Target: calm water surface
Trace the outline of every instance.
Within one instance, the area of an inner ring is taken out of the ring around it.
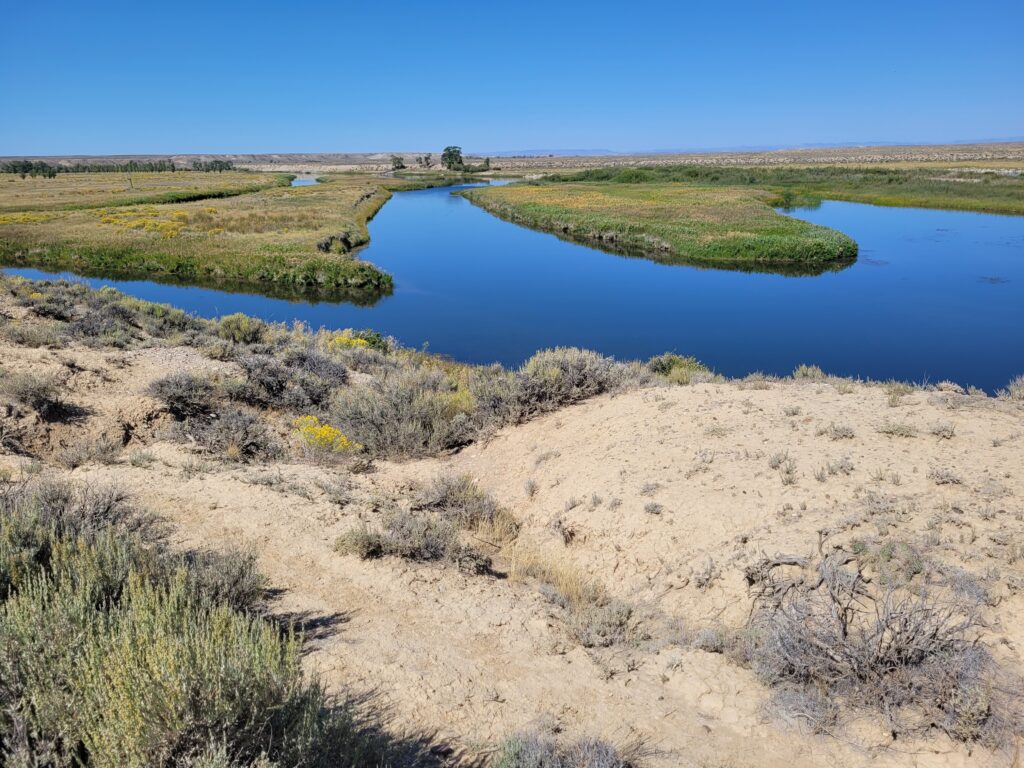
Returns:
[[[993,391],[1024,370],[1024,217],[881,207],[832,201],[791,215],[844,231],[860,244],[859,261],[842,271],[807,278],[669,266],[607,254],[498,220],[444,188],[395,194],[370,224],[371,244],[361,255],[395,276],[395,293],[371,307],[300,303],[211,290],[132,281],[86,280],[93,285],[110,284],[141,298],[170,303],[207,317],[239,311],[276,321],[302,320],[316,327],[372,327],[404,342],[465,361],[518,364],[541,347],[576,344],[623,358],[642,358],[668,350],[694,355],[723,373],[734,377],[756,370],[785,374],[801,363],[815,363],[834,374],[933,382],[948,379]],[[43,274],[34,270],[7,270],[34,278]]]

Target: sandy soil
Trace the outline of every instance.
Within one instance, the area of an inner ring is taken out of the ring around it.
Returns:
[[[849,732],[839,737],[811,736],[764,715],[767,689],[728,656],[693,650],[677,640],[705,626],[740,627],[750,609],[742,569],[764,553],[812,553],[822,537],[839,542],[888,530],[981,577],[991,594],[986,642],[1000,661],[1019,670],[1024,639],[1024,405],[943,389],[911,391],[891,406],[885,388],[841,381],[734,382],[651,389],[600,397],[500,433],[453,456],[401,464],[378,462],[375,471],[351,476],[354,500],[344,508],[332,503],[316,483],[340,470],[293,463],[249,467],[208,461],[164,437],[168,418],[143,391],[152,379],[180,369],[230,370],[187,348],[117,351],[74,348],[56,351],[6,347],[0,350],[8,370],[62,371],[65,400],[79,407],[79,418],[61,425],[22,419],[16,426],[30,449],[47,458],[65,446],[107,435],[127,444],[117,463],[76,468],[70,475],[91,482],[117,482],[171,522],[180,545],[252,548],[277,591],[273,609],[314,620],[307,662],[334,688],[368,695],[396,731],[427,735],[452,749],[452,761],[479,759],[499,738],[540,718],[557,722],[570,734],[595,734],[621,742],[640,739],[650,748],[649,766],[980,766],[1014,763],[1016,756],[968,749],[937,736],[926,741],[866,748]],[[461,574],[453,568],[387,559],[366,562],[334,552],[335,537],[361,520],[374,521],[386,503],[408,504],[410,488],[445,471],[468,472],[525,522],[519,541],[584,571],[635,606],[650,639],[638,644],[597,650],[581,648],[569,635],[558,611],[527,581]],[[787,485],[769,460],[781,451],[795,462],[795,481]],[[896,437],[879,431],[887,422],[912,425],[917,436]],[[934,469],[953,471],[960,482],[938,485]],[[156,459],[137,467],[128,458],[142,448]],[[25,460],[8,452],[0,463],[16,470]],[[827,472],[845,458],[853,468]]]

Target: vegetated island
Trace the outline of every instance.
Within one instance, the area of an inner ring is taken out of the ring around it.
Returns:
[[[839,232],[779,214],[769,206],[770,193],[759,190],[702,187],[676,184],[623,184],[606,182],[523,184],[460,191],[464,197],[500,218],[622,255],[643,257],[663,263],[804,275],[842,268],[856,261],[857,245],[851,238]]]
[[[966,168],[873,166],[731,167],[700,165],[622,167],[597,168],[574,173],[554,173],[527,184],[460,192],[465,198],[502,218],[621,254],[639,255],[661,262],[741,268],[800,268],[842,267],[856,259],[857,244],[841,233],[784,216],[771,209],[817,205],[825,198],[892,206],[925,207],[1024,215],[1024,176],[1014,169],[979,170]]]
[[[91,276],[200,285],[289,297],[322,298],[370,305],[393,290],[393,278],[356,254],[369,241],[367,223],[395,190],[421,188],[462,179],[458,174],[426,173],[409,179],[361,173],[324,175],[316,186],[290,187],[292,175],[233,171],[93,171],[53,173],[51,169],[34,175],[15,172],[0,174],[0,265],[31,267]]]

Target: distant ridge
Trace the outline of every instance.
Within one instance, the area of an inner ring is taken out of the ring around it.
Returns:
[[[593,156],[625,154],[605,149],[523,149],[525,150],[482,151],[472,151],[465,154],[476,157],[531,157],[554,156]]]

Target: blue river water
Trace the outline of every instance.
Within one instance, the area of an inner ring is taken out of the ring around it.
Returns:
[[[845,232],[860,244],[858,261],[841,271],[801,277],[666,265],[610,254],[501,221],[444,188],[396,193],[370,224],[371,243],[360,255],[394,275],[395,291],[372,306],[301,302],[145,281],[85,279],[91,285],[113,285],[133,296],[168,303],[207,317],[240,311],[274,321],[302,320],[314,327],[371,327],[409,344],[469,362],[519,364],[541,347],[579,345],[624,359],[643,358],[669,350],[696,356],[719,372],[735,377],[754,371],[785,374],[801,363],[815,363],[834,375],[935,382],[946,379],[994,391],[1024,371],[1024,217],[874,206],[826,200],[819,208],[789,214]],[[8,272],[42,278],[38,270],[10,268]]]

